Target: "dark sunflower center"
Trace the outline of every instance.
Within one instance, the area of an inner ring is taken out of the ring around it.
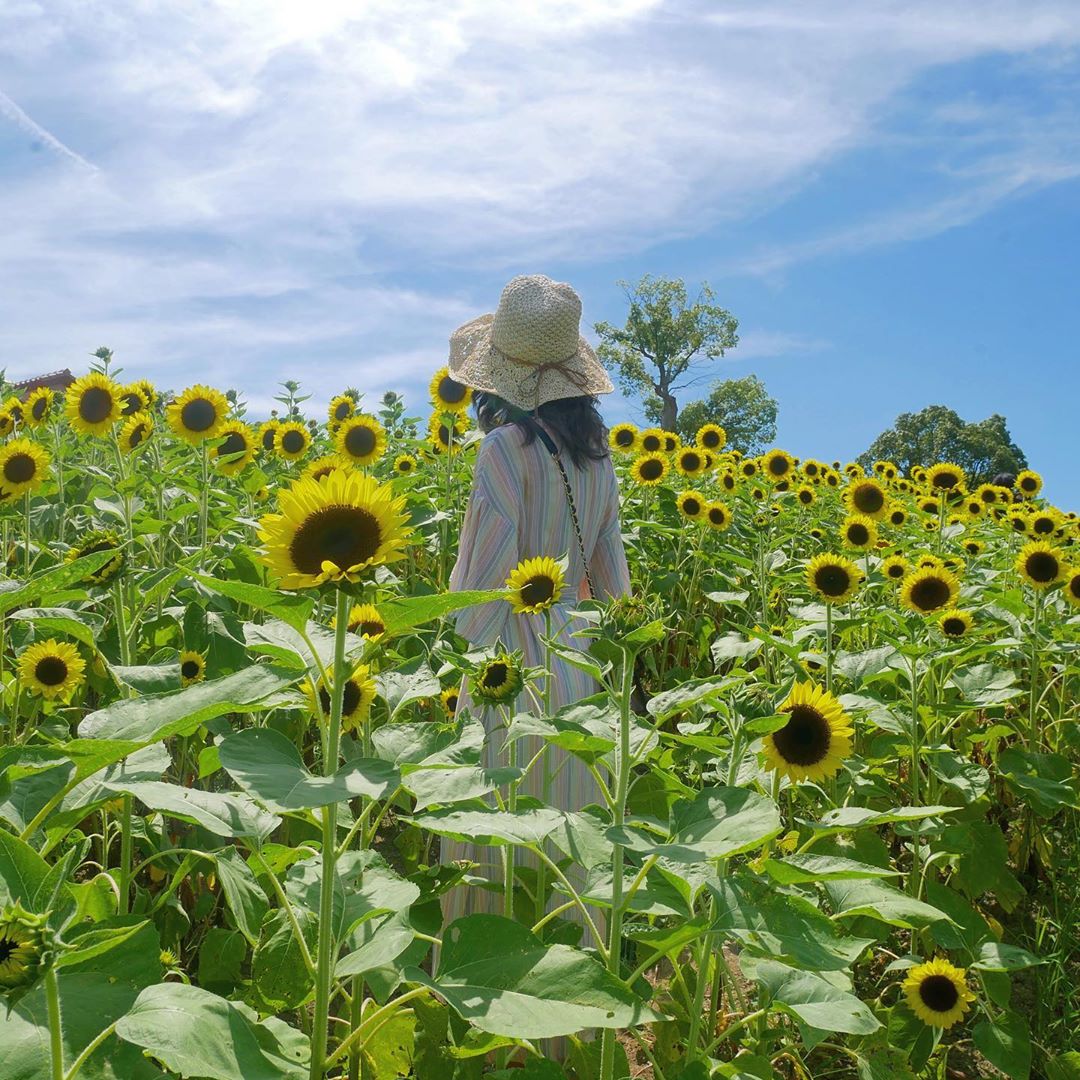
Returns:
[[[991,504],[997,501],[997,493],[992,490],[986,490],[981,493],[982,501],[987,504]]]
[[[617,445],[623,447],[627,447],[632,445],[634,440],[634,435],[632,431],[624,429],[616,432],[615,440]]]
[[[1030,555],[1027,559],[1025,565],[1028,574],[1035,582],[1044,583],[1054,581],[1059,573],[1059,564],[1057,558],[1052,554],[1045,552],[1037,552]]]
[[[18,948],[18,944],[5,937],[0,938],[0,939],[0,965],[6,963]]]
[[[868,484],[857,487],[853,493],[852,499],[853,503],[860,512],[871,514],[879,512],[884,506],[884,493],[874,485]]]
[[[247,450],[247,445],[246,440],[242,434],[238,432],[230,432],[225,439],[219,448],[218,452],[219,456],[228,456],[241,453]]]
[[[334,417],[335,421],[340,422],[348,418],[352,412],[352,406],[350,402],[346,401],[342,401],[335,406],[334,413]]]
[[[452,714],[456,712],[458,701],[458,694],[451,694],[446,700],[446,708],[448,712]]]
[[[966,625],[963,620],[955,617],[950,617],[943,620],[942,625],[943,632],[947,635],[957,637],[962,636],[966,629]]]
[[[317,469],[313,470],[311,474],[313,479],[318,480],[328,475],[335,470],[335,465],[325,465]]]
[[[268,451],[273,449],[276,433],[276,429],[271,428],[265,430],[262,434],[262,445],[263,449]]]
[[[47,413],[49,404],[48,399],[44,398],[37,398],[34,402],[31,408],[31,415],[35,421],[41,421]]]
[[[128,439],[129,447],[133,448],[139,445],[145,439],[146,433],[146,426],[142,424],[138,424],[130,433]]]
[[[464,400],[466,393],[466,387],[448,376],[444,376],[440,381],[438,388],[438,395],[441,400],[449,404],[456,404]]]
[[[890,522],[894,525],[899,525],[903,524],[906,518],[905,512],[901,510],[893,512],[890,516]]]
[[[930,1010],[943,1013],[948,1012],[956,1006],[960,998],[959,992],[955,984],[949,977],[939,974],[935,974],[922,979],[918,991],[921,1002]]]
[[[1029,493],[1035,492],[1037,486],[1036,482],[1032,477],[1027,477],[1020,481],[1020,489]]]
[[[643,438],[642,443],[643,449],[650,452],[654,452],[660,449],[662,445],[662,440],[658,437],[654,435],[648,435]]]
[[[122,409],[122,415],[129,416],[138,412],[143,406],[143,400],[140,394],[136,392],[131,392],[121,395]]]
[[[935,576],[930,576],[917,581],[911,590],[911,602],[922,611],[932,611],[945,605],[951,597],[951,591],[947,582],[942,578]]]
[[[770,460],[768,464],[768,469],[771,475],[781,477],[785,475],[788,471],[789,465],[787,460],[781,457],[777,457]]]
[[[869,541],[869,531],[867,527],[860,523],[854,523],[848,526],[847,534],[849,541],[856,546],[865,546]]]
[[[751,462],[747,462],[742,468],[743,474],[748,477],[750,477],[754,475],[756,471],[756,466]]]
[[[499,661],[489,664],[484,673],[482,680],[482,686],[488,690],[496,690],[503,686],[507,681],[508,675],[508,667],[506,663]]]
[[[357,709],[361,700],[361,691],[359,686],[352,678],[346,682],[343,693],[342,712],[343,717],[350,717]],[[324,686],[320,686],[319,694],[321,707],[325,716],[329,717],[331,709],[331,700],[329,692]]]
[[[1071,596],[1080,599],[1080,573],[1073,576],[1069,581],[1067,585],[1067,590]]]
[[[688,498],[683,500],[683,510],[687,515],[695,516],[701,512],[701,502],[695,498]]]
[[[354,632],[366,637],[373,638],[385,632],[385,626],[379,620],[361,620],[354,629]]]
[[[721,509],[715,507],[710,509],[708,514],[710,522],[715,525],[723,525],[726,520],[726,513]]]
[[[100,423],[106,420],[111,413],[114,405],[114,399],[109,390],[99,387],[91,387],[84,392],[80,399],[78,409],[80,418],[88,423]]]
[[[540,574],[528,579],[521,587],[521,601],[528,605],[537,605],[545,603],[551,600],[554,594],[555,584],[552,578],[548,575]]]
[[[46,686],[57,686],[63,684],[68,675],[68,665],[60,656],[46,656],[39,660],[35,667],[35,678],[42,684]]]
[[[798,494],[798,498],[801,503],[808,505],[813,502],[813,493],[809,491],[800,491]]]
[[[903,566],[899,564],[894,564],[889,567],[887,571],[888,576],[892,578],[899,578],[904,576],[905,571]]]
[[[205,398],[195,398],[184,405],[181,410],[181,423],[186,430],[197,433],[206,431],[213,427],[219,417],[214,403]]]
[[[827,565],[818,568],[815,573],[815,584],[819,591],[826,596],[835,597],[843,595],[851,585],[850,576],[848,571],[843,567],[835,565]]]
[[[450,446],[451,433],[450,428],[445,424],[440,424],[438,431],[437,440],[442,446]]]
[[[704,433],[702,437],[702,445],[709,449],[713,449],[718,447],[720,443],[720,437],[718,432],[710,430]]]
[[[412,462],[408,460],[403,460],[398,463],[398,471],[404,473],[411,471],[412,467]]]
[[[1020,517],[1016,517],[1012,519],[1012,526],[1013,530],[1021,533],[1025,532],[1026,522]]]
[[[192,659],[187,659],[181,665],[181,676],[185,679],[192,679],[198,676],[200,670],[200,666],[198,662]]]
[[[29,454],[21,453],[12,456],[4,463],[3,476],[10,483],[25,483],[31,481],[36,473],[36,462]]]
[[[375,447],[376,443],[375,433],[368,427],[359,425],[352,428],[346,433],[345,446],[348,452],[355,457],[363,457],[371,454]]]
[[[664,447],[667,452],[671,452],[675,450],[677,443],[675,438],[671,435],[665,435],[664,440]]]
[[[693,452],[688,452],[683,455],[682,462],[684,468],[688,471],[697,471],[701,466],[701,459],[699,455]]]
[[[807,705],[796,705],[790,711],[789,720],[784,727],[773,733],[772,737],[777,750],[787,763],[805,766],[817,764],[827,755],[831,740],[831,731],[827,720],[817,709]]]
[[[733,476],[728,475],[723,478],[722,485],[726,490],[731,491],[735,489],[735,480]]]
[[[382,537],[381,525],[376,517],[366,510],[358,507],[345,505],[332,505],[320,509],[307,516],[297,529],[290,545],[290,556],[297,570],[308,575],[321,573],[323,561],[328,561],[343,571],[366,563],[377,554]]]
[[[305,437],[300,431],[294,430],[290,430],[281,435],[281,447],[287,453],[298,453],[303,450],[305,443]]]
[[[654,459],[643,461],[639,468],[639,475],[644,480],[658,480],[663,474],[663,465],[661,461]]]
[[[1043,517],[1037,517],[1032,523],[1032,531],[1037,534],[1043,535],[1048,534],[1054,530],[1054,523],[1051,518]]]
[[[959,482],[959,476],[955,473],[951,471],[941,471],[934,475],[932,483],[932,487],[943,489],[950,489],[956,486]]]

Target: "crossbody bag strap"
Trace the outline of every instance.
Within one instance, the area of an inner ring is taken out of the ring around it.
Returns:
[[[590,594],[593,598],[597,597],[589,569],[582,533],[568,476],[559,454],[557,446],[548,433],[537,423],[535,429],[539,437],[555,463],[561,476],[574,529]]]

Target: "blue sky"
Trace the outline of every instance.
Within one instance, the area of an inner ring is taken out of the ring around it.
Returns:
[[[127,371],[176,389],[196,380],[242,389],[254,413],[267,410],[279,379],[300,378],[318,407],[342,386],[403,391],[421,413],[424,387],[455,325],[494,306],[503,282],[517,272],[544,272],[577,285],[588,324],[625,315],[619,280],[654,273],[708,281],[740,320],[741,345],[715,367],[717,378],[757,372],[781,403],[779,443],[799,455],[850,458],[900,413],[941,401],[972,421],[1000,411],[1060,506],[1080,509],[1080,475],[1075,467],[1080,281],[1080,7],[1072,0],[701,2],[694,0],[366,0],[163,0],[159,3],[9,0],[0,6],[0,360],[11,378],[67,365],[78,370],[95,346],[110,344]],[[636,418],[633,402],[608,401],[609,419]]]

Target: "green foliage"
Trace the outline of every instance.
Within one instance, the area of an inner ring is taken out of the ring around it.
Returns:
[[[689,402],[680,409],[675,430],[689,443],[703,424],[712,423],[722,425],[727,435],[726,448],[735,449],[748,456],[760,455],[775,440],[779,403],[769,395],[762,380],[754,374],[741,378],[717,382],[706,398]],[[659,399],[652,397],[645,400],[645,413],[650,422],[659,423],[663,414]]]
[[[901,413],[891,428],[881,434],[857,460],[866,468],[870,468],[875,460],[892,461],[906,473],[916,464],[928,465],[943,461],[954,463],[964,468],[970,484],[989,482],[999,473],[1017,473],[1028,466],[1026,456],[1010,437],[1005,417],[996,413],[977,423],[963,421],[954,410],[942,405],[931,405],[916,413]]]

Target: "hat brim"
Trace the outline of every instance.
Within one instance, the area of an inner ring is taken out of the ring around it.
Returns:
[[[493,314],[489,313],[469,321],[455,330],[450,337],[449,373],[452,378],[475,390],[494,394],[516,407],[529,411],[551,401],[572,397],[601,395],[614,392],[614,385],[586,339],[580,335],[576,352],[555,366],[538,367],[510,360],[492,342]]]

